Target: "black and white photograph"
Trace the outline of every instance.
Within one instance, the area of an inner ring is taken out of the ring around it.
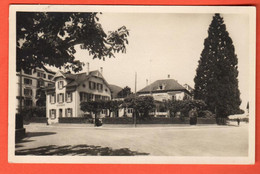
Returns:
[[[50,5],[10,5],[9,23],[9,103],[8,152],[9,162],[16,163],[111,163],[176,164],[254,164],[255,160],[255,76],[256,16],[255,7],[251,6],[140,6]]]

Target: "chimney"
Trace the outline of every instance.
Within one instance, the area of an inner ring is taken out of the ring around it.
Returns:
[[[170,78],[170,74],[168,74],[168,78]]]
[[[146,86],[148,86],[148,79],[146,79]]]
[[[100,67],[100,72],[102,76],[103,74],[103,67]]]
[[[87,70],[86,74],[89,75],[89,62],[87,62]]]

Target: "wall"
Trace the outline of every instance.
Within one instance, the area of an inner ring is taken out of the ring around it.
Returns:
[[[40,78],[38,77],[37,76],[37,72],[41,72],[45,74],[46,74],[46,78],[42,78],[44,81],[45,86],[49,85],[47,84],[49,83],[53,83],[52,81],[48,79],[48,75],[54,75],[45,71],[40,69],[36,69],[36,70],[35,74],[32,70],[32,74],[25,74],[23,70],[22,71],[22,96],[26,96],[24,94],[24,89],[27,87],[32,89],[32,94],[31,98],[32,102],[32,106],[36,106],[36,96],[37,84],[37,80]],[[16,94],[17,97],[20,96],[20,72],[17,72],[16,75],[16,83],[17,87]],[[32,80],[32,84],[30,85],[28,85],[24,84],[24,78]],[[16,102],[16,108],[18,111],[19,105],[19,99],[17,99]],[[22,106],[24,106],[24,101],[22,101]]]
[[[110,98],[111,100],[111,92],[107,85],[104,82],[101,78],[95,77],[90,77],[89,79],[85,81],[85,82],[79,86],[77,87],[76,98],[77,114],[80,118],[81,117],[85,114],[84,113],[80,108],[80,92],[84,92],[89,93],[96,95],[106,96]],[[89,87],[89,81],[91,81],[97,83],[103,84],[103,90],[91,89]],[[102,114],[101,113],[101,117],[103,117],[106,115]],[[83,87],[83,85],[84,83],[85,87]],[[107,91],[104,90],[107,89]]]
[[[53,105],[50,101],[50,96],[52,95],[47,95],[46,98],[46,113],[48,120],[49,124],[56,123],[58,122],[59,114],[60,111],[58,110],[62,109],[62,117],[66,117],[65,114],[65,109],[70,108],[72,108],[72,117],[76,117],[77,115],[77,106],[76,108],[77,97],[76,92],[72,92],[72,102],[67,102],[66,99],[66,89],[65,87],[67,85],[67,81],[64,78],[60,77],[56,79],[55,84],[55,92],[56,100],[54,104]],[[51,119],[49,114],[51,109],[55,109],[56,111],[56,117],[55,119]],[[59,93],[63,93],[64,95],[64,102],[62,103],[58,103],[58,95]],[[58,83],[59,81],[63,81],[64,84],[62,89],[59,89],[58,87]]]

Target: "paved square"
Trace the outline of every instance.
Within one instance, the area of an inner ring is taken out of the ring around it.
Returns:
[[[135,128],[131,125],[106,125],[96,128],[92,125],[78,124],[80,125],[72,124],[48,125],[42,124],[30,124],[25,126],[27,134],[26,138],[16,144],[16,155],[114,155],[118,156],[125,155],[141,155],[164,156],[248,156],[248,124],[243,124],[239,126],[195,125],[197,126],[183,125],[139,125]]]

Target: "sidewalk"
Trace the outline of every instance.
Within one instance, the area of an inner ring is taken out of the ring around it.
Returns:
[[[94,124],[82,124],[64,123],[60,123],[49,125],[44,124],[46,123],[31,123],[27,125],[25,125],[25,127],[32,126],[47,127],[52,128],[50,127],[61,128],[93,128],[100,129],[104,128],[115,129],[123,129],[136,128],[134,129],[141,128],[152,128],[150,129],[157,128],[174,128],[179,129],[177,128],[191,129],[210,128],[222,128],[235,127],[238,125],[234,124],[225,125],[209,124],[199,124],[195,125],[183,124],[137,124],[136,126],[133,124],[103,124],[103,125],[99,127],[95,127]],[[242,122],[240,125],[241,127],[248,124]]]

